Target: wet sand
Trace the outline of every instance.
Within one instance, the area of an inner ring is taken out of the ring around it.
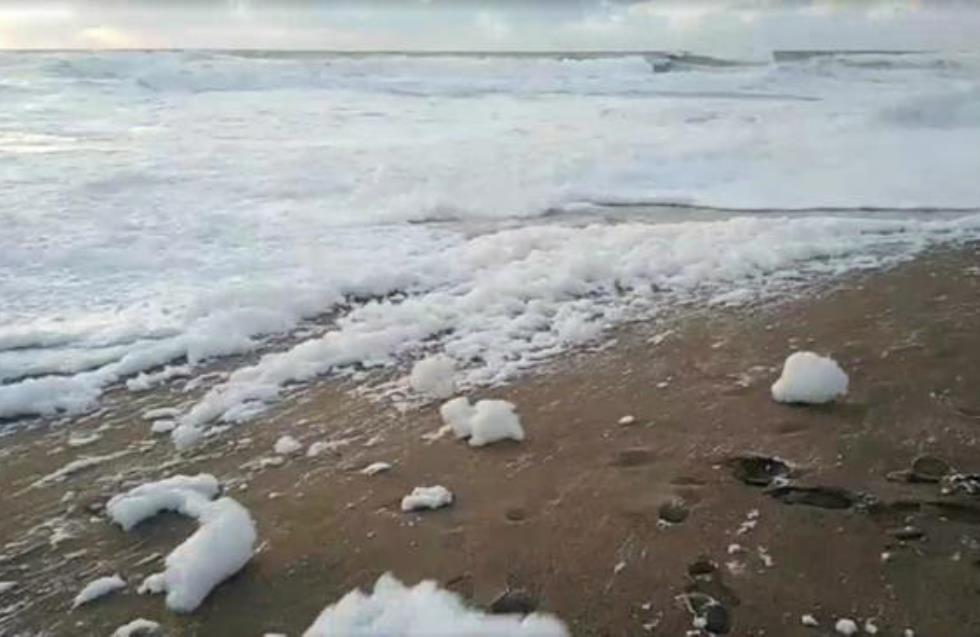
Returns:
[[[874,618],[883,635],[951,636],[980,634],[980,497],[941,495],[939,485],[886,479],[926,453],[964,471],[980,471],[980,246],[931,253],[892,270],[848,277],[793,299],[745,308],[688,308],[672,319],[624,327],[611,347],[565,356],[526,380],[481,394],[515,402],[529,438],[475,450],[450,438],[422,439],[441,425],[435,404],[402,413],[348,394],[344,385],[326,381],[301,391],[255,421],[214,439],[188,457],[177,457],[166,439],[154,439],[140,412],[189,400],[178,385],[134,397],[119,392],[109,396],[104,409],[67,427],[42,426],[5,438],[0,445],[0,580],[17,580],[18,587],[0,595],[0,634],[95,635],[140,616],[160,621],[167,635],[259,635],[268,630],[300,634],[326,604],[390,571],[407,583],[433,578],[482,607],[507,587],[525,589],[579,635],[683,635],[693,622],[679,595],[700,590],[726,606],[734,635],[827,635],[837,617]],[[166,515],[125,534],[100,515],[105,499],[133,484],[175,473],[213,472],[256,518],[262,544],[254,560],[188,617],[167,612],[161,598],[135,595],[136,583],[160,567],[159,559],[194,528],[194,522]],[[774,404],[768,391],[785,356],[798,348],[832,354],[850,374],[851,392],[844,402],[822,408]],[[793,466],[792,485],[841,488],[812,506],[736,480],[730,460],[752,452],[782,458]],[[305,442],[339,440],[335,452],[289,458],[283,466],[256,468],[255,459],[272,456],[273,441],[287,432]],[[452,508],[421,514],[402,514],[400,497],[422,484],[444,484],[457,495]],[[128,590],[69,613],[71,598],[88,580],[116,572],[132,583]],[[37,480],[83,456],[109,457],[62,479]],[[367,478],[357,470],[381,459],[396,465],[390,472]],[[101,438],[83,447],[67,447],[68,436],[99,430]],[[897,539],[894,530],[910,524],[923,534],[921,539]],[[663,524],[664,502],[679,504],[666,514],[680,523]],[[800,624],[807,612],[821,622],[818,629]]]

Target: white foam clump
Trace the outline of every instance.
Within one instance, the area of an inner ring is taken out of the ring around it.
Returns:
[[[838,634],[850,637],[858,633],[859,629],[855,621],[848,618],[840,618],[835,624],[835,630]]]
[[[179,423],[170,431],[171,440],[174,446],[177,451],[183,451],[188,450],[194,447],[204,439],[207,433],[205,429],[197,426],[184,423]]]
[[[391,469],[392,465],[387,462],[379,461],[368,465],[361,470],[360,473],[367,476],[373,476]]]
[[[72,448],[77,448],[87,446],[96,442],[102,437],[100,433],[96,432],[71,434],[65,443]]]
[[[774,400],[785,403],[799,403],[820,404],[832,401],[846,394],[848,389],[848,376],[832,358],[821,356],[812,352],[803,351],[793,353],[786,359],[781,376],[772,386],[771,391]]]
[[[177,421],[166,419],[154,420],[151,426],[151,433],[156,434],[162,434],[171,433],[177,426]]]
[[[289,456],[295,454],[302,450],[303,446],[297,439],[289,435],[284,435],[277,439],[274,445],[274,450],[276,454]]]
[[[180,416],[180,409],[173,407],[161,407],[148,410],[142,413],[142,418],[145,420],[152,421],[162,419],[173,419]]]
[[[482,446],[505,439],[520,441],[524,440],[524,431],[514,405],[508,401],[500,400],[482,400],[471,406],[467,397],[459,397],[446,402],[440,407],[440,413],[445,423],[451,427],[457,438],[469,438],[470,446]]]
[[[457,397],[446,402],[440,406],[440,414],[444,423],[449,426],[457,438],[466,438],[470,436],[472,432],[471,424],[470,423],[475,413],[475,409],[467,397]]]
[[[100,577],[88,583],[82,589],[76,596],[73,601],[72,607],[73,609],[105,596],[126,586],[125,580],[117,574],[110,576]]]
[[[160,624],[154,621],[143,618],[137,618],[119,627],[113,632],[111,637],[134,637],[141,636],[156,635],[161,632],[161,628]]]
[[[401,508],[403,512],[409,512],[422,509],[436,509],[450,505],[453,501],[453,494],[446,487],[439,485],[428,487],[415,487],[409,495],[404,496],[401,502]]]
[[[179,475],[138,486],[125,493],[114,496],[107,502],[106,511],[109,517],[127,532],[139,523],[164,511],[181,511],[190,497],[196,496],[209,500],[214,498],[220,491],[220,484],[212,474],[199,474],[195,476]]]
[[[153,373],[149,373],[141,372],[136,376],[127,380],[126,385],[127,389],[134,392],[147,391],[163,383],[176,378],[185,378],[190,376],[192,372],[192,367],[188,365],[171,366],[167,365],[163,370]]]
[[[370,595],[354,589],[337,602],[324,609],[309,628],[304,632],[303,637],[375,637],[380,634],[389,637],[429,637],[436,635],[459,637],[569,637],[569,632],[562,622],[553,616],[536,613],[525,616],[511,615],[488,615],[478,610],[467,607],[457,594],[441,589],[435,581],[424,581],[412,587],[406,586],[390,574],[385,574],[378,579]]]
[[[209,473],[196,476],[178,476],[139,486],[124,494],[114,496],[106,506],[110,518],[126,530],[164,510],[171,510],[196,519],[200,527],[165,558],[165,571],[148,576],[139,588],[140,592],[165,593],[167,607],[178,612],[192,612],[217,585],[241,569],[251,558],[257,537],[255,524],[249,512],[236,501],[227,497],[212,499],[218,494],[218,482]]]
[[[454,359],[444,355],[436,355],[424,359],[416,363],[412,368],[409,379],[411,388],[418,393],[439,399],[444,399],[452,396],[455,391],[455,380],[456,368]]]

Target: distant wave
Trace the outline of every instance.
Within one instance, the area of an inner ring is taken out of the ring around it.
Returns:
[[[408,53],[295,52],[275,51],[176,51],[2,53],[0,66],[14,59],[23,64],[35,64],[39,75],[111,87],[130,87],[153,92],[196,92],[295,89],[353,90],[423,96],[438,95],[474,96],[501,93],[655,94],[661,88],[656,76],[679,74],[704,77],[787,66],[825,74],[829,69],[881,72],[908,70],[960,69],[961,60],[926,52],[849,51],[775,51],[769,60],[740,60],[682,52],[656,51],[573,53]],[[695,95],[710,97],[703,91]]]

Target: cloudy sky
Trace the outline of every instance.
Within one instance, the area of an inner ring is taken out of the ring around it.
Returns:
[[[980,45],[980,2],[969,0],[486,0],[197,0],[0,0],[0,48],[231,48],[365,50],[684,50],[717,54],[749,56],[787,48],[979,49]]]

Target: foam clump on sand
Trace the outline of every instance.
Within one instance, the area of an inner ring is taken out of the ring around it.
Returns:
[[[303,635],[307,637],[364,637],[382,635],[389,637],[429,637],[433,635],[452,635],[456,637],[568,637],[569,633],[561,621],[551,616],[537,613],[525,616],[513,615],[488,615],[478,610],[467,607],[457,594],[442,589],[433,581],[424,581],[413,587],[406,586],[390,574],[385,574],[378,579],[370,595],[354,589],[336,603],[325,608]]]
[[[178,451],[185,451],[197,445],[205,436],[205,430],[195,425],[182,423],[171,430],[171,438],[175,448]]]
[[[142,418],[148,421],[152,421],[160,419],[171,419],[179,417],[181,412],[178,408],[170,407],[161,407],[148,410],[142,413]]]
[[[303,449],[303,445],[293,437],[288,435],[283,435],[274,443],[274,450],[276,454],[283,455],[291,455],[299,452]]]
[[[392,465],[389,463],[380,461],[368,465],[361,470],[360,473],[367,476],[373,476],[391,469]]]
[[[224,497],[214,500],[220,487],[214,477],[206,473],[195,476],[178,476],[139,486],[124,494],[114,496],[107,505],[107,513],[111,519],[127,530],[162,511],[174,511],[197,520],[200,527],[165,558],[165,571],[148,576],[140,586],[139,593],[167,593],[166,604],[172,610],[179,612],[192,612],[219,583],[240,570],[251,558],[257,537],[254,521],[248,511],[232,498]]]
[[[164,434],[172,432],[177,426],[176,421],[167,419],[154,420],[151,426],[151,433],[156,434]]]
[[[456,371],[454,359],[444,355],[436,355],[424,359],[418,362],[413,366],[409,378],[410,387],[416,392],[438,399],[444,399],[452,396],[455,391],[455,377]]]
[[[149,635],[157,635],[161,633],[161,628],[159,623],[143,618],[137,618],[119,627],[112,633],[112,637],[133,637]]]
[[[450,505],[453,501],[453,495],[446,487],[439,485],[428,487],[415,487],[409,495],[404,496],[401,502],[401,508],[403,512],[409,512],[422,509],[436,509]]]
[[[772,395],[774,400],[785,403],[797,403],[820,404],[832,401],[846,394],[848,389],[848,376],[832,358],[821,356],[812,352],[802,351],[791,354],[785,361],[781,376],[772,386]]]
[[[460,397],[446,402],[440,407],[440,413],[446,425],[450,426],[457,438],[469,438],[470,446],[480,446],[507,439],[522,441],[525,435],[513,403],[502,400],[481,400],[472,406],[466,397]]]
[[[468,438],[471,434],[471,427],[470,422],[475,413],[474,408],[467,397],[458,397],[445,402],[440,408],[440,414],[445,424],[450,427],[457,438]]]
[[[126,586],[126,582],[117,573],[116,575],[101,577],[94,580],[83,587],[73,600],[72,609],[76,608],[107,595]]]
[[[855,621],[847,618],[840,618],[835,624],[835,630],[839,635],[849,636],[857,634],[859,629]]]
[[[189,498],[196,496],[210,500],[218,494],[220,486],[215,477],[209,474],[200,474],[195,476],[178,475],[162,480],[141,485],[125,493],[114,496],[107,502],[106,510],[110,518],[127,531],[142,521],[154,516],[163,511],[181,511]]]

